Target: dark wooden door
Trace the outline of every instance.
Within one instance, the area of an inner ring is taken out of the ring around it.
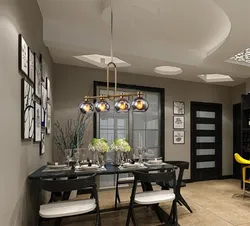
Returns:
[[[191,179],[194,181],[217,179],[222,176],[222,105],[220,104],[197,102],[191,102]]]
[[[237,104],[234,104],[233,107],[233,154],[237,153],[241,153],[241,103]],[[234,159],[233,167],[233,174],[234,178],[240,179],[241,177],[241,167]],[[232,156],[233,160],[234,158],[234,156]]]

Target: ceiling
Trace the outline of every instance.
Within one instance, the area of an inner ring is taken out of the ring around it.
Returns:
[[[217,83],[222,85],[233,86],[240,84],[250,77],[250,67],[224,62],[232,56],[250,46],[250,26],[248,26],[250,1],[242,0],[165,0],[111,0],[114,14],[114,56],[127,62],[132,66],[119,68],[119,71],[161,77],[171,78],[204,83],[197,75],[206,74],[220,74],[229,75],[235,80],[232,82]],[[55,63],[74,65],[88,67],[96,67],[73,57],[88,54],[110,55],[110,0],[37,0],[43,16],[44,42],[48,47]],[[154,72],[155,67],[162,65],[180,67],[183,72],[179,75],[161,75]]]

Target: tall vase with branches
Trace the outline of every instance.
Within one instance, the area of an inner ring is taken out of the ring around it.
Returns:
[[[64,155],[64,150],[69,149],[73,150],[77,148],[78,149],[80,148],[87,147],[88,143],[89,143],[89,139],[87,139],[86,135],[88,135],[91,128],[92,122],[92,116],[87,114],[83,114],[79,112],[77,118],[75,119],[69,118],[63,126],[61,125],[59,121],[57,121],[54,125],[55,129],[54,130],[54,135],[53,140],[59,151],[60,150],[61,151],[60,155]]]

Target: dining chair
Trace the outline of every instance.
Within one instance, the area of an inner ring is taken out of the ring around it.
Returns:
[[[193,213],[192,209],[190,207],[186,201],[183,197],[181,193],[181,188],[186,186],[186,184],[183,180],[184,171],[188,169],[189,167],[189,162],[183,161],[166,161],[164,162],[178,167],[179,169],[179,174],[176,183],[176,200],[181,206],[183,205],[191,212],[189,213]],[[163,190],[168,190],[169,188],[173,188],[173,181],[169,181],[169,183],[159,183],[160,187],[161,185]]]
[[[173,223],[178,223],[177,211],[175,195],[175,183],[176,179],[175,174],[175,170],[168,172],[157,172],[146,173],[135,171],[134,173],[134,177],[135,177],[131,195],[129,208],[127,217],[126,226],[129,226],[130,222],[130,218],[131,219],[134,225],[138,226],[138,224],[135,218],[134,208],[134,204],[136,203],[142,205],[151,206],[155,208],[161,203],[166,202],[172,202],[172,208],[171,212],[173,213],[172,216]],[[139,193],[136,192],[137,187],[137,183],[140,182],[142,183],[142,187],[145,187],[145,184],[148,184],[154,182],[158,182],[160,181],[164,182],[166,183],[170,181],[173,181],[173,189],[169,190],[144,191]]]
[[[246,176],[246,169],[249,169],[250,167],[250,160],[245,159],[241,157],[238,153],[235,153],[234,156],[236,161],[240,164],[241,164],[242,168],[242,175],[243,191],[243,197],[245,196],[246,192],[246,183],[250,184],[250,179],[247,179]]]
[[[94,175],[83,178],[79,178],[67,180],[52,180],[40,179],[40,188],[45,191],[52,192],[57,192],[68,193],[74,190],[89,188],[91,187],[93,191],[93,199],[79,200],[73,201],[75,200],[64,200],[56,202],[41,205],[39,212],[40,217],[39,220],[39,226],[44,221],[54,219],[58,223],[58,219],[62,219],[62,218],[85,214],[91,212],[95,211],[96,215],[95,226],[101,226],[101,222],[99,204],[97,188],[95,178],[97,177]]]
[[[115,208],[117,208],[117,202],[121,203],[119,192],[119,185],[126,184],[133,184],[134,180],[134,177],[133,176],[131,177],[120,178],[120,174],[117,174],[116,181],[116,185],[115,200]]]

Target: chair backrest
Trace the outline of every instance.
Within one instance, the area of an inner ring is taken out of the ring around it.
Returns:
[[[235,153],[234,156],[236,161],[240,164],[245,164],[250,165],[250,161],[243,158],[237,153]]]
[[[181,187],[181,183],[183,179],[184,171],[185,170],[189,168],[189,162],[183,161],[166,161],[166,163],[174,165],[178,167],[179,169],[179,173],[177,181],[177,183],[176,187],[178,191],[179,191]]]
[[[84,178],[77,179],[59,180],[52,180],[40,179],[40,188],[43,190],[51,192],[64,192],[76,190],[80,190],[84,189],[88,187],[92,187],[92,188],[96,187],[96,184],[95,179],[96,175],[95,174]]]
[[[173,180],[175,181],[175,171],[173,170],[168,172],[151,173],[147,173],[135,171],[134,173],[135,179],[135,184],[138,181],[146,183],[157,182],[164,182],[166,183]]]

